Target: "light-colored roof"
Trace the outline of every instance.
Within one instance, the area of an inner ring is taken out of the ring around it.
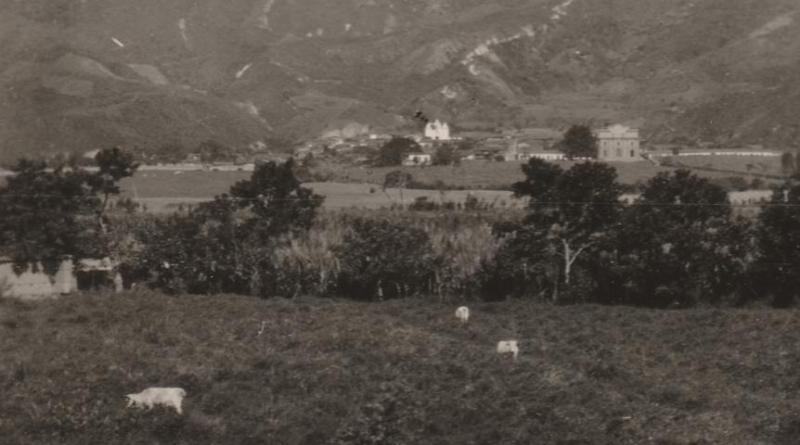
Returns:
[[[639,130],[628,127],[623,125],[618,124],[602,129],[596,131],[597,137],[602,138],[610,138],[639,137]]]

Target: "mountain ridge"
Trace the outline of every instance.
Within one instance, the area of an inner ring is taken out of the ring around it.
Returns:
[[[238,148],[276,137],[298,140],[317,136],[334,126],[354,121],[382,132],[414,131],[416,111],[449,121],[455,128],[563,127],[576,122],[598,125],[621,121],[639,126],[650,141],[694,140],[724,145],[759,143],[775,147],[794,147],[800,130],[794,122],[800,90],[794,73],[800,69],[800,6],[789,0],[612,0],[604,3],[588,0],[483,1],[469,0],[343,0],[334,5],[322,0],[143,0],[133,3],[120,0],[8,0],[0,4],[0,158],[57,151],[86,150],[108,145],[140,146],[155,149],[170,142],[190,147],[210,138]]]

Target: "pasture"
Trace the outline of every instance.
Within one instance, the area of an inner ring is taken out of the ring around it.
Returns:
[[[779,176],[784,174],[781,163],[781,157],[736,156],[724,155],[717,155],[713,156],[683,156],[670,158],[675,165],[687,168],[713,169],[718,171],[711,171],[695,170],[698,175],[710,177],[730,176],[734,171],[744,177],[748,177],[752,174],[759,175],[772,175]]]
[[[156,213],[174,211],[181,204],[194,204],[213,199],[214,196],[227,192],[231,185],[240,180],[249,179],[251,172],[219,172],[191,171],[178,174],[171,171],[146,171],[137,173],[135,177],[121,181],[124,196],[133,198],[146,205],[149,211]],[[306,183],[305,185],[326,198],[325,208],[331,210],[352,208],[377,209],[395,204],[409,204],[419,197],[425,197],[434,202],[450,201],[463,203],[469,194],[488,203],[493,203],[498,207],[521,207],[524,201],[513,199],[511,192],[490,190],[454,190],[450,191],[382,189],[379,185],[364,183],[326,183]]]
[[[418,299],[372,304],[313,299],[263,300],[227,295],[170,297],[143,291],[119,295],[89,294],[34,304],[0,300],[0,386],[0,438],[7,445],[115,443],[160,444],[353,444],[378,443],[453,444],[691,444],[794,444],[800,432],[800,401],[797,372],[800,365],[800,321],[795,310],[721,310],[661,311],[599,306],[559,307],[516,301],[495,304],[470,303],[471,319],[465,326],[453,316],[456,305]],[[124,395],[151,386],[178,386],[187,390],[183,417],[161,406],[150,411],[126,409]],[[494,348],[499,340],[520,340],[519,360],[498,356]]]
[[[384,167],[378,168],[343,166],[338,165],[318,168],[320,174],[330,177],[331,181],[382,184],[387,173],[396,170],[401,170],[412,174],[416,181],[428,184],[435,184],[438,180],[450,187],[470,189],[482,189],[499,190],[510,189],[511,184],[525,179],[521,168],[524,162],[463,161],[459,166],[392,167]],[[643,182],[660,172],[673,170],[667,167],[658,167],[646,161],[632,163],[618,163],[612,164],[617,170],[620,182],[624,184],[634,184],[638,182]],[[565,169],[569,168],[577,163],[576,161],[555,161],[554,163]]]

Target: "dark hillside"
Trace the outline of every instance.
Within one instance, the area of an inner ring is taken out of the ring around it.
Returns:
[[[117,143],[155,148],[173,140],[190,147],[209,137],[238,148],[273,135],[303,139],[352,122],[370,125],[377,132],[409,131],[414,124],[407,118],[419,110],[463,128],[475,122],[491,127],[566,126],[582,120],[599,125],[617,121],[641,126],[650,141],[669,142],[681,137],[726,145],[756,143],[781,148],[795,143],[800,43],[796,0],[618,0],[452,1],[342,0],[333,5],[327,0],[175,0],[109,1],[34,0],[0,2],[0,159],[20,154],[96,148]]]
[[[742,310],[655,311],[604,307],[553,307],[521,303],[473,304],[470,324],[463,328],[453,317],[454,306],[412,300],[370,305],[318,300],[266,301],[230,296],[168,298],[157,294],[137,293],[119,296],[103,295],[78,296],[39,305],[0,302],[0,388],[0,434],[5,444],[168,443],[182,444],[223,443],[320,444],[324,443],[507,444],[604,444],[795,443],[800,422],[797,369],[800,364],[797,317],[794,311]],[[184,387],[188,391],[183,418],[160,408],[150,412],[126,411],[123,395],[156,385]],[[493,352],[497,340],[520,338],[522,355],[516,363]]]

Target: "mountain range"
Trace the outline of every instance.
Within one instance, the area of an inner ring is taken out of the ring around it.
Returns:
[[[302,140],[348,126],[383,133],[415,131],[428,119],[447,120],[457,131],[538,127],[563,128],[573,123],[600,125],[619,122],[637,126],[651,142],[704,141],[722,145],[760,144],[779,148],[795,146],[800,135],[800,4],[793,0],[325,0],[0,0],[0,159],[64,151],[85,151],[110,145],[137,146],[155,150],[170,143],[190,147],[209,139],[238,148],[263,142],[272,150],[286,149],[286,140]]]

